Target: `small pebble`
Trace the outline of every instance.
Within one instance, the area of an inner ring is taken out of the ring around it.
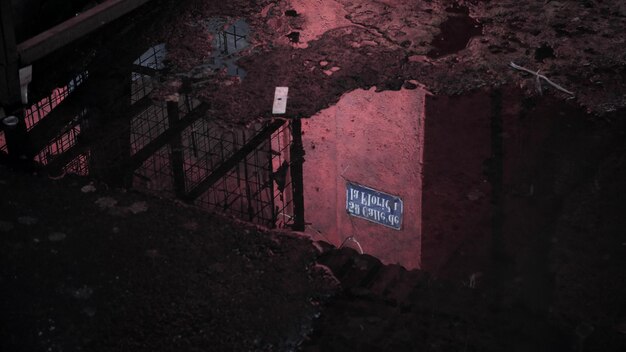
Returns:
[[[85,193],[89,193],[97,191],[96,190],[95,186],[91,185],[93,184],[89,184],[87,185],[86,185],[81,188],[81,192]]]

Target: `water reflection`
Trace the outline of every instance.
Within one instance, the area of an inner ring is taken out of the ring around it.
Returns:
[[[70,173],[95,176],[112,185],[121,185],[162,196],[180,199],[207,209],[234,215],[241,219],[272,227],[287,227],[293,223],[292,178],[290,168],[291,125],[287,120],[261,121],[246,127],[225,125],[209,114],[208,105],[186,94],[171,96],[164,100],[153,100],[151,94],[160,83],[161,71],[166,68],[167,49],[163,43],[148,49],[135,60],[126,74],[113,77],[116,89],[128,90],[121,103],[115,91],[83,101],[75,97],[76,90],[86,85],[97,88],[112,77],[106,75],[90,77],[86,73],[72,80],[67,86],[54,90],[51,95],[27,110],[26,119],[36,160],[52,178],[58,178]],[[215,19],[203,24],[215,31],[212,59],[206,66],[215,69],[226,68],[231,75],[245,76],[245,72],[236,66],[237,55],[249,45],[246,38],[250,30],[243,20],[227,26],[225,21]]]
[[[250,33],[250,28],[245,20],[240,19],[231,24],[224,18],[212,18],[207,20],[201,21],[198,25],[203,27],[208,34],[212,37],[211,46],[214,50],[211,50],[209,59],[205,62],[193,68],[187,75],[193,78],[200,79],[207,75],[207,72],[216,72],[224,68],[228,75],[245,78],[247,72],[238,66],[237,62],[242,52],[249,47],[248,37]]]

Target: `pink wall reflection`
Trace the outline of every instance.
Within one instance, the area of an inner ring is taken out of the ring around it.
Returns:
[[[344,95],[336,105],[322,111],[303,123],[303,138],[306,154],[304,168],[305,206],[305,220],[310,224],[306,230],[313,238],[327,241],[339,247],[349,236],[354,236],[365,253],[376,256],[385,263],[398,263],[408,268],[420,268],[421,246],[421,176],[423,148],[424,101],[425,93],[421,90],[406,90],[376,93],[374,89],[353,91]],[[401,230],[396,230],[358,218],[349,216],[346,211],[346,184],[348,180],[391,194],[400,196],[404,203],[404,218]],[[353,242],[349,241],[345,243],[354,246]]]

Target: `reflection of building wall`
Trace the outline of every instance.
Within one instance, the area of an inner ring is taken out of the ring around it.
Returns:
[[[489,96],[482,91],[458,97],[429,97],[426,101],[426,113],[423,182],[423,215],[422,219],[423,237],[423,268],[438,274],[453,256],[465,256],[459,249],[465,242],[482,243],[489,239],[491,226],[490,207],[490,197],[491,187],[488,181],[487,162],[491,155],[490,129],[491,105]]]
[[[515,89],[506,88],[501,90],[487,91],[482,90],[456,97],[429,97],[426,102],[427,117],[425,132],[423,209],[423,268],[443,276],[466,277],[475,272],[504,270],[523,279],[529,285],[532,270],[543,271],[539,276],[549,277],[548,253],[554,233],[554,223],[559,215],[561,203],[600,159],[609,143],[595,135],[584,112],[548,96],[522,99],[524,93]]]
[[[420,267],[421,227],[421,178],[422,138],[424,114],[424,92],[420,90],[375,93],[373,89],[368,91],[359,90],[344,95],[336,105],[321,112],[304,123],[303,130],[304,147],[306,151],[304,167],[305,205],[305,220],[311,224],[306,230],[315,238],[329,241],[338,247],[350,236],[354,236],[366,253],[376,256],[386,263],[398,263],[410,268]],[[347,180],[401,197],[404,203],[404,220],[400,231],[350,216],[346,212],[346,184]]]

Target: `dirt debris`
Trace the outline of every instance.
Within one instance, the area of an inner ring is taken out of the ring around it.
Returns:
[[[232,19],[245,18],[251,26],[251,48],[242,55],[240,63],[249,73],[242,82],[225,86],[220,75],[212,78],[214,82],[192,93],[212,103],[214,111],[227,120],[238,122],[270,117],[273,86],[290,86],[290,115],[307,117],[338,101],[339,97],[350,90],[375,86],[382,90],[396,89],[406,80],[418,80],[434,93],[457,94],[483,87],[493,87],[509,83],[519,84],[529,96],[537,94],[534,81],[526,79],[507,65],[512,61],[543,74],[576,92],[575,100],[590,111],[600,114],[626,106],[623,83],[626,64],[626,52],[613,49],[624,45],[621,31],[626,25],[625,5],[616,0],[603,3],[559,1],[525,3],[516,1],[433,1],[429,2],[336,0],[328,7],[298,0],[234,2],[227,5],[205,2],[189,1],[189,7],[180,7],[182,20],[171,23],[167,33],[178,33],[185,41],[174,38],[166,41],[171,48],[170,59],[178,64],[172,70],[180,72],[198,64],[207,54],[206,35],[197,43],[195,38],[201,28],[188,24],[214,15]],[[483,28],[456,51],[427,60],[417,59],[433,52],[436,39],[452,42],[459,39],[455,28],[449,29],[451,38],[441,38],[447,32],[439,26],[464,16]],[[306,66],[306,62],[318,62],[330,59],[343,68],[342,75]],[[558,92],[548,92],[566,100],[569,95]],[[289,35],[299,33],[298,43],[289,40]],[[322,11],[336,7],[332,17]],[[297,16],[287,12],[296,10]],[[189,51],[180,55],[178,50]]]

